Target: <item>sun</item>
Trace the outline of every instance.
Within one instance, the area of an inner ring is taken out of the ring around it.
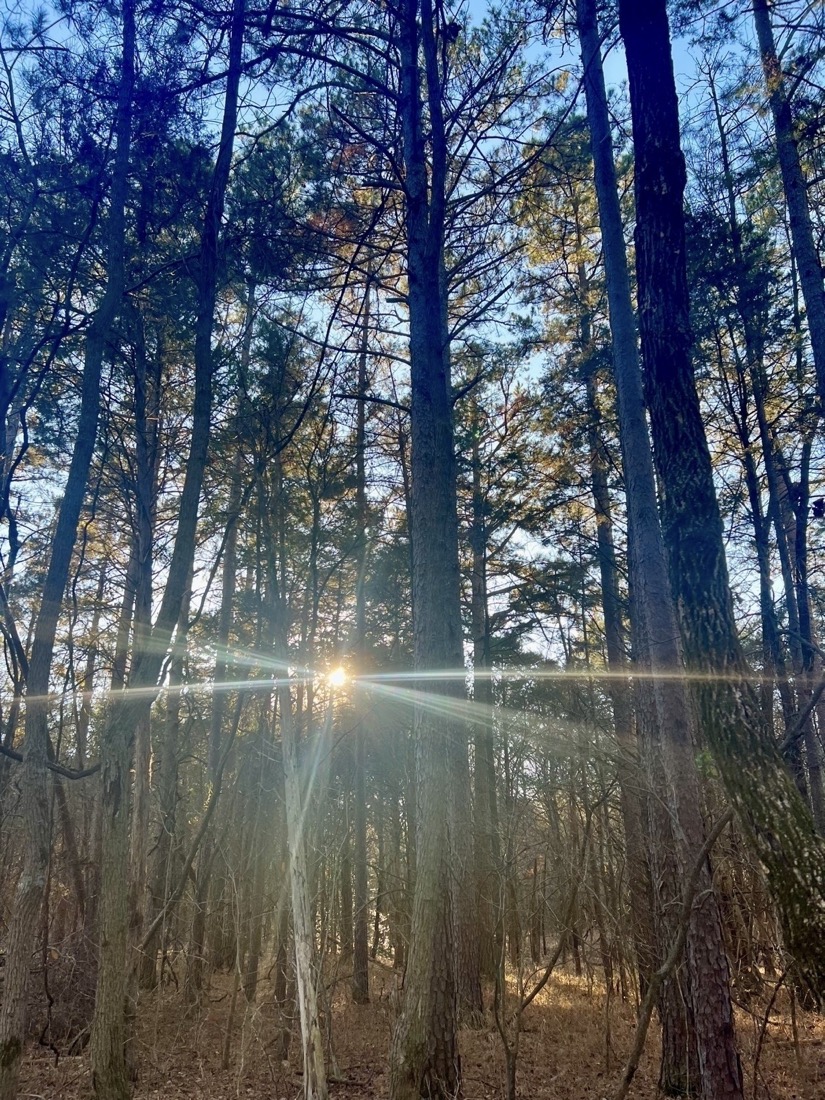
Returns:
[[[327,680],[330,685],[335,688],[343,687],[347,683],[349,679],[347,672],[343,667],[339,666],[331,670],[327,675]]]

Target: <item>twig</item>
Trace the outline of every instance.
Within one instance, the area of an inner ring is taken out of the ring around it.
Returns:
[[[757,1079],[761,1054],[769,1020],[770,1014],[780,989],[788,973],[788,966],[782,972],[776,982],[761,1023],[758,1039],[754,1055],[753,1070],[753,1100],[757,1099]]]

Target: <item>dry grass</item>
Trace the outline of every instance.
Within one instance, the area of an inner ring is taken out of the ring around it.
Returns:
[[[230,1000],[230,982],[218,977],[202,1013],[197,1018],[185,1015],[179,994],[167,989],[146,998],[140,1014],[137,1041],[140,1076],[135,1089],[136,1100],[258,1100],[291,1100],[301,1094],[300,1046],[293,1042],[289,1062],[281,1063],[278,1047],[279,1025],[268,983],[262,982],[257,1006],[238,1005],[230,1069],[220,1068]],[[518,1094],[527,1100],[600,1100],[611,1095],[632,1037],[635,1010],[614,997],[607,1012],[604,989],[589,990],[586,982],[559,973],[526,1014],[519,1059]],[[754,1087],[754,1060],[765,1018],[764,1004],[738,1011],[738,1025],[748,1100],[823,1100],[825,1096],[825,1019],[798,1011],[795,1043],[787,996],[780,992],[767,1023]],[[344,1100],[387,1096],[386,1061],[395,1009],[395,976],[381,967],[374,968],[373,1004],[361,1007],[348,1003],[345,982],[335,992],[333,1018],[334,1045],[341,1078],[330,1083],[330,1096]],[[91,1095],[88,1055],[58,1060],[34,1049],[25,1060],[21,1100],[80,1100]],[[497,1030],[491,1025],[461,1034],[465,1100],[490,1100],[504,1096],[503,1056]],[[657,1046],[653,1032],[630,1096],[645,1100],[656,1096]],[[605,1041],[608,1021],[611,1042]]]

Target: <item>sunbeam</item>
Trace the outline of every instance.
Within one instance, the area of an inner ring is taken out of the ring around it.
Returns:
[[[91,694],[98,698],[125,699],[144,698],[154,700],[159,692],[167,696],[194,692],[215,693],[272,691],[282,686],[324,685],[335,690],[372,688],[377,691],[384,689],[396,699],[455,716],[459,707],[473,704],[471,699],[460,700],[457,696],[426,691],[425,685],[453,683],[467,685],[483,680],[496,684],[567,683],[591,683],[663,681],[671,680],[692,683],[743,683],[776,686],[779,681],[775,675],[735,672],[725,673],[696,670],[652,671],[635,668],[619,671],[589,668],[564,668],[542,669],[518,667],[474,671],[470,668],[406,670],[378,673],[354,673],[341,666],[326,670],[295,666],[286,661],[252,650],[225,650],[227,658],[236,667],[260,671],[267,668],[287,675],[258,675],[248,679],[195,680],[179,685],[168,684],[118,688],[96,687]],[[44,695],[24,696],[30,702],[56,702],[69,699],[89,699],[89,690],[57,691]],[[781,682],[793,685],[800,679],[789,674]],[[405,684],[416,686],[406,690],[392,686]]]

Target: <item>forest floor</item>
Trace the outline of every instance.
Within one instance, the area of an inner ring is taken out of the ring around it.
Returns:
[[[249,1008],[239,996],[228,1069],[221,1068],[231,997],[230,980],[218,975],[200,1016],[186,1016],[179,991],[168,987],[144,998],[138,1020],[137,1051],[140,1074],[135,1087],[136,1100],[293,1100],[301,1094],[300,1043],[293,1041],[288,1062],[280,1061],[278,1021],[267,980],[260,983],[257,1004]],[[518,1094],[525,1100],[601,1100],[612,1095],[631,1044],[635,1021],[635,1007],[613,996],[608,1007],[604,988],[559,972],[525,1014],[518,1064]],[[754,1001],[747,1009],[737,1009],[738,1034],[749,1100],[821,1100],[825,1097],[825,1018],[797,1010],[796,1042],[787,996],[781,990],[765,1023],[767,1003]],[[372,1004],[363,1007],[349,1003],[346,982],[340,982],[334,999],[333,1041],[339,1074],[329,1083],[332,1100],[386,1097],[388,1090],[387,1056],[396,1009],[395,974],[377,965],[373,970]],[[58,1059],[44,1048],[32,1047],[24,1064],[20,1100],[88,1100],[91,1094],[88,1054]],[[504,1097],[504,1062],[500,1035],[490,1019],[483,1028],[461,1031],[461,1048],[465,1099],[492,1100]],[[657,1039],[652,1025],[645,1055],[628,1096],[645,1100],[656,1096]],[[754,1062],[759,1055],[754,1088]]]

